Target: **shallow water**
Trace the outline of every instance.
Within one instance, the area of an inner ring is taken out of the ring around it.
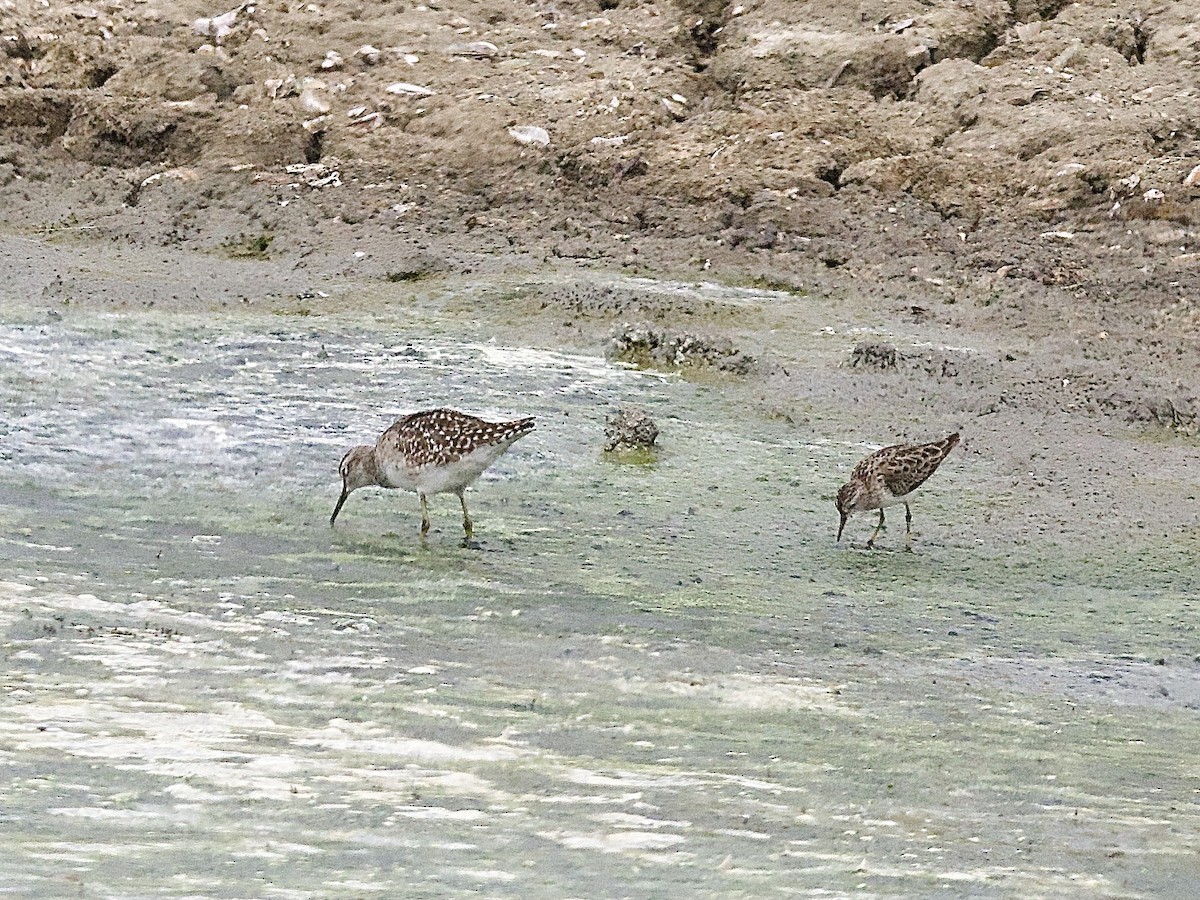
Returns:
[[[1035,545],[1001,549],[978,540],[987,507],[971,457],[954,456],[915,507],[918,553],[870,552],[834,546],[833,490],[864,450],[756,416],[735,382],[698,383],[611,366],[598,358],[493,342],[446,305],[357,316],[71,315],[48,321],[11,314],[0,332],[0,402],[4,402],[0,614],[6,636],[2,658],[0,896],[221,897],[491,896],[1192,897],[1200,880],[1196,577],[1179,547],[1115,549],[1103,559],[1076,559]],[[478,546],[463,549],[456,499],[432,501],[433,534],[421,545],[415,496],[360,490],[330,530],[340,452],[375,435],[402,411],[448,403],[489,416],[536,414],[540,422],[469,493]],[[618,402],[643,403],[660,420],[662,449],[653,465],[614,463],[600,453],[604,416]],[[857,542],[872,526],[852,519]]]

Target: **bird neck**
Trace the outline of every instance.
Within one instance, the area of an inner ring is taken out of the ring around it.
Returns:
[[[364,475],[370,479],[370,484],[386,487],[391,486],[385,477],[379,465],[379,461],[375,448],[371,448],[369,452],[365,455],[363,462],[363,467]]]

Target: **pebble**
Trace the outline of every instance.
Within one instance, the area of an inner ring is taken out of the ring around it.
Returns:
[[[219,43],[232,32],[240,7],[223,14],[211,17],[198,18],[192,22],[193,30],[198,34],[213,38],[214,42]]]
[[[360,47],[355,51],[354,55],[368,65],[374,65],[378,63],[381,57],[381,51],[370,44],[367,44]]]
[[[499,54],[499,48],[493,43],[486,41],[476,41],[467,43],[452,45],[446,51],[451,55],[475,58],[493,58]]]
[[[547,130],[539,126],[526,125],[510,127],[507,132],[519,143],[524,145],[545,147],[549,146],[551,138]]]
[[[398,82],[390,85],[385,89],[387,93],[398,95],[415,96],[433,96],[436,92],[430,88],[406,82]]]
[[[300,94],[300,104],[306,112],[322,115],[326,113],[331,109],[331,103],[319,93],[326,88],[326,84],[320,80],[311,79],[306,82]]]

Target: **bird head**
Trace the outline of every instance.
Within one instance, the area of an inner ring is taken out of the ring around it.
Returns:
[[[361,487],[378,484],[378,473],[374,447],[369,445],[360,445],[352,448],[342,458],[339,468],[343,483],[342,491],[329,521],[332,527],[349,494]]]
[[[835,504],[840,516],[840,521],[836,540],[840,541],[847,519],[855,507],[859,498],[860,489],[856,482],[852,481],[845,484],[840,488],[836,497]]]

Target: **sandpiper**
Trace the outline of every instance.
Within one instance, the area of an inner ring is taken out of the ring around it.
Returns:
[[[468,541],[473,533],[473,525],[465,500],[465,489],[518,439],[534,430],[533,417],[494,423],[448,408],[437,408],[404,416],[383,432],[374,445],[361,445],[351,448],[342,458],[339,469],[343,482],[343,489],[330,519],[331,528],[349,494],[361,487],[372,486],[410,490],[418,492],[422,514],[421,535],[426,535],[430,528],[428,496],[448,492],[459,496],[463,511],[463,525]]]
[[[954,433],[942,439],[928,443],[912,445],[903,444],[886,447],[872,453],[859,462],[852,472],[849,480],[838,492],[835,504],[841,517],[836,540],[840,541],[848,517],[854,512],[879,509],[879,521],[866,547],[873,550],[875,540],[884,526],[884,507],[902,502],[906,512],[906,550],[912,550],[912,517],[907,498],[933,474],[952,449],[958,444],[961,435]]]

